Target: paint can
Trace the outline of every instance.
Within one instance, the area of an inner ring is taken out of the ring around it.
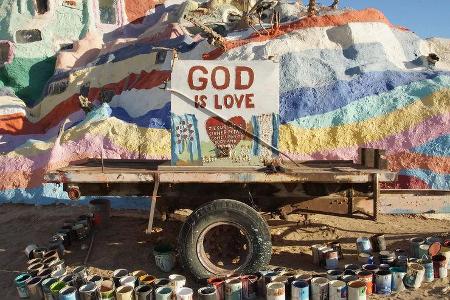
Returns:
[[[134,289],[135,287],[136,279],[135,277],[130,275],[128,275],[121,277],[119,280],[120,286],[129,286],[133,288]]]
[[[390,294],[392,291],[392,273],[388,270],[381,270],[375,273],[375,289],[377,294]]]
[[[41,300],[43,297],[42,289],[41,288],[41,284],[43,279],[40,277],[36,276],[28,280],[27,281],[26,283],[28,291],[29,298],[32,300]]]
[[[372,246],[369,238],[365,237],[359,237],[356,242],[357,250],[360,253],[366,253],[370,254],[372,251]]]
[[[116,300],[134,300],[134,287],[129,285],[122,285],[116,289]]]
[[[155,280],[153,284],[155,287],[156,288],[166,286],[171,287],[171,283],[169,279],[167,278],[159,278]],[[177,293],[174,291],[173,289],[173,293]]]
[[[365,253],[359,253],[358,256],[358,262],[362,263],[360,264],[365,264],[372,263],[373,261],[373,256],[371,254]]]
[[[43,258],[44,260],[51,257],[56,257],[54,258],[59,259],[59,254],[57,250],[48,250],[50,251],[45,252],[43,256]]]
[[[362,266],[362,269],[368,271],[373,272],[371,273],[375,273],[379,271],[379,267],[377,265],[373,264],[366,264]]]
[[[179,300],[193,300],[193,291],[191,288],[185,287],[181,287],[176,294],[176,299]]]
[[[165,287],[160,287],[155,290],[155,300],[171,300],[173,297],[173,292],[171,288],[167,286],[163,286]]]
[[[59,293],[59,297],[58,300],[77,300],[77,290],[75,287],[69,286],[65,286],[67,287],[62,288]]]
[[[82,300],[96,300],[98,297],[98,288],[95,282],[88,282],[87,283],[83,285],[79,288],[79,292],[80,298]]]
[[[114,281],[110,280],[103,280],[100,286],[99,291],[99,299],[101,300],[105,300],[114,299],[115,297],[115,288]]]
[[[33,254],[33,251],[37,249],[38,249],[38,245],[34,244],[29,244],[31,245],[27,245],[24,251],[27,258],[27,259],[31,260],[31,259],[35,258]]]
[[[326,267],[327,252],[332,251],[333,251],[333,249],[329,247],[319,248],[319,265],[323,267]]]
[[[26,282],[32,278],[31,274],[23,273],[15,277],[14,281],[18,292],[19,298],[27,298],[30,296],[29,295]]]
[[[73,271],[72,270],[73,276],[74,286],[78,288],[79,288],[87,282],[87,271],[86,267],[82,266],[79,266],[75,267]]]
[[[346,300],[347,298],[347,285],[344,281],[338,280],[333,280],[329,282],[329,300]]]
[[[287,300],[288,299],[290,299],[291,295],[291,286],[293,281],[295,281],[298,274],[294,271],[290,270],[281,275],[287,278],[287,282],[285,286],[285,291]]]
[[[42,260],[42,263],[48,266],[55,262],[59,260],[59,258],[52,256],[53,257],[49,257]]]
[[[202,287],[198,289],[198,300],[216,300],[217,298],[217,290],[212,286],[208,286],[206,287]]]
[[[153,285],[156,279],[156,277],[151,275],[144,275],[140,277],[139,278],[139,285]]]
[[[241,299],[242,289],[242,283],[240,279],[238,278],[233,278],[225,281],[225,288],[224,299],[227,300],[239,300]]]
[[[100,287],[103,280],[103,279],[100,275],[94,274],[89,276],[88,275],[87,281],[90,282],[94,282],[98,289]]]
[[[46,268],[45,269],[41,269],[37,274],[37,277],[41,277],[43,280],[50,277],[52,271],[50,270],[52,269]]]
[[[51,272],[51,277],[55,278],[59,278],[58,279],[66,275],[66,270],[64,269],[61,269],[57,270]]]
[[[371,244],[373,248],[373,251],[376,252],[385,251],[386,249],[386,245],[385,238],[384,234],[377,234],[373,236],[372,236],[370,240],[371,240]]]
[[[297,280],[291,283],[291,300],[309,300],[309,296],[310,292],[309,285],[308,281],[301,280]]]
[[[317,300],[328,299],[329,285],[329,281],[327,278],[321,277],[315,277],[311,279],[311,299],[313,300]]]
[[[393,264],[396,258],[395,253],[396,252],[388,251],[380,251],[379,256],[380,264]]]
[[[39,263],[43,263],[43,259],[41,258],[32,258],[33,259],[29,259],[27,262],[27,267],[34,264]]]
[[[185,286],[186,282],[186,277],[182,275],[176,274],[171,274],[170,276],[169,274],[170,285],[175,292],[176,292],[181,288]]]
[[[403,281],[406,274],[405,270],[401,269],[403,268],[396,267],[392,267],[391,266],[390,271],[392,274],[391,290],[396,292],[405,290],[405,287]]]
[[[93,217],[92,222],[95,227],[100,227],[98,228],[106,227],[109,222],[110,217],[111,205],[109,200],[99,198],[101,199],[95,199],[90,201],[89,204],[89,208],[91,213]]]
[[[365,282],[361,280],[355,280],[357,281],[352,281],[348,283],[348,300],[366,300],[367,298],[367,287],[366,282]]]
[[[126,269],[117,269],[113,271],[112,279],[113,279],[115,286],[120,286],[120,279],[123,277],[128,275],[129,273],[130,272]]]
[[[66,284],[63,282],[58,280],[50,285],[50,291],[52,295],[53,299],[58,299],[60,291],[61,290],[65,287],[66,287]]]
[[[343,275],[341,279],[343,281],[347,283],[351,282],[352,281],[358,280],[358,279],[357,275]]]
[[[49,243],[49,250],[53,250],[57,252],[59,256],[63,256],[64,254],[65,249],[64,242],[64,237],[60,234],[54,234],[49,240],[48,245]]]
[[[49,250],[48,249],[44,247],[39,247],[35,249],[34,249],[32,253],[33,254],[33,258],[43,258],[44,254],[45,253]]]
[[[276,277],[280,276],[281,272],[271,271],[266,273],[265,273],[263,277],[263,282],[261,287],[260,285],[259,295],[264,295],[264,297],[267,293],[266,290],[267,284],[273,281]]]
[[[156,264],[158,268],[165,272],[169,272],[174,268],[175,264],[175,252],[171,246],[166,244],[161,244],[156,246],[155,247],[153,251],[153,252]]]
[[[131,275],[135,277],[136,279],[135,286],[139,286],[140,285],[139,280],[140,277],[148,274],[147,273],[147,272],[143,270],[138,270],[131,272]]]
[[[433,262],[431,259],[427,258],[421,260],[421,264],[422,264],[425,270],[424,278],[424,282],[432,282],[434,279],[434,271]]]
[[[212,278],[208,278],[207,283],[217,289],[217,300],[222,300],[224,299],[225,289],[225,282],[222,278],[216,277]]]
[[[406,274],[404,278],[404,283],[406,287],[414,288],[415,289],[419,288],[422,282],[424,277],[425,271],[424,267],[418,263],[408,263],[407,268],[407,270]]]
[[[32,276],[36,276],[39,271],[44,268],[44,264],[42,263],[38,263],[28,266],[27,271],[27,273],[31,275]]]
[[[242,288],[242,295],[243,299],[256,299],[258,287],[258,277],[255,275],[243,275],[245,276],[241,276]]]
[[[309,285],[312,279],[313,278],[311,274],[299,274],[301,275],[297,275],[295,279],[298,281],[304,281],[308,282]]]
[[[439,254],[432,257],[434,273],[434,278],[447,278],[448,274],[447,267],[447,260],[446,256],[442,255],[443,254]]]
[[[433,242],[429,247],[428,252],[428,256],[431,257],[432,257],[438,254],[441,250],[441,244],[438,242]]]
[[[442,246],[440,250],[440,254],[444,255],[447,259],[447,269],[450,269],[450,247],[446,247]]]
[[[72,286],[74,286],[74,278],[72,273],[68,274],[67,274],[61,277],[60,278],[59,280],[63,282],[67,285]]]
[[[280,282],[272,282],[266,285],[266,299],[269,300],[285,300],[285,284],[284,284]]]
[[[327,276],[327,279],[331,281],[332,280],[336,280],[340,279],[343,275],[343,271],[342,271],[338,269],[332,269],[334,270],[329,270],[326,272]]]
[[[138,285],[134,290],[135,300],[152,300],[153,298],[153,289],[151,286],[147,285]]]
[[[339,263],[338,256],[338,252],[334,250],[330,250],[326,252],[325,253],[326,265],[326,269],[335,269],[337,268]]]
[[[425,243],[425,241],[424,239],[419,237],[415,237],[410,239],[410,256],[415,258],[419,258],[419,246]]]
[[[333,241],[335,242],[330,243],[330,247],[334,250],[338,252],[338,259],[340,260],[344,259],[343,253],[341,245],[338,241]]]
[[[372,295],[373,291],[373,274],[371,271],[363,270],[357,273],[358,278],[366,283],[366,294],[368,295]]]
[[[314,266],[315,265],[319,265],[320,261],[319,250],[321,248],[325,248],[326,246],[322,244],[315,244],[310,247],[311,249],[313,261]]]
[[[65,266],[65,261],[61,259],[59,260],[50,262],[48,265],[48,266],[52,271],[56,271],[61,270],[65,272],[66,267]],[[52,276],[53,278],[53,275]]]
[[[428,250],[429,252],[430,245],[426,244],[421,244],[423,245],[419,245],[419,258],[421,259],[425,257],[428,257]]]
[[[42,281],[41,286],[43,294],[44,300],[52,300],[54,299],[50,290],[50,286],[58,280],[54,278],[49,277],[51,278],[47,278]]]

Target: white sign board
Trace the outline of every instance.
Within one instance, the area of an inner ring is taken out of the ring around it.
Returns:
[[[277,154],[275,150],[266,144],[277,147],[278,141],[279,111],[279,77],[278,64],[271,61],[176,61],[173,67],[171,81],[172,96],[171,101],[172,165],[262,165],[263,161]]]

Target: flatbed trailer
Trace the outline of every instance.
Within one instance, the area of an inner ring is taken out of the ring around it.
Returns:
[[[381,155],[382,151],[371,149],[363,149],[361,164],[345,160],[301,161],[263,167],[245,166],[234,167],[192,166],[171,166],[170,161],[158,160],[135,160],[91,159],[47,173],[45,178],[48,183],[61,183],[71,199],[75,200],[83,196],[149,196],[151,200],[150,212],[147,233],[151,231],[156,208],[162,215],[181,208],[193,209],[193,213],[187,219],[183,225],[179,235],[178,246],[180,261],[184,268],[198,278],[235,273],[255,272],[268,265],[271,255],[271,240],[269,228],[260,212],[277,212],[284,216],[292,212],[315,213],[376,220],[378,203],[380,192],[380,182],[390,182],[396,180],[396,173],[383,169],[386,164]]]

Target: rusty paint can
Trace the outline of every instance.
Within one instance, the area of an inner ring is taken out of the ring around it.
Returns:
[[[356,280],[348,283],[348,300],[366,300],[367,298],[367,286],[365,281],[361,280]]]
[[[311,246],[311,247],[313,262],[314,265],[319,265],[320,261],[319,250],[321,248],[327,247],[325,245],[321,244],[315,244]]]
[[[255,275],[243,275],[245,276],[241,276],[242,286],[242,295],[244,299],[255,299],[257,294],[258,286],[258,277]]]
[[[317,300],[328,299],[329,295],[329,281],[327,278],[321,277],[315,277],[311,279],[311,299],[313,300]]]
[[[217,298],[217,291],[213,286],[209,286],[207,287],[203,287],[199,289],[198,290],[198,299],[201,300],[216,300]]]
[[[357,273],[358,278],[366,283],[366,293],[367,295],[371,295],[372,294],[374,289],[373,278],[373,274],[371,271],[363,270]]]
[[[348,291],[346,282],[339,280],[333,280],[329,282],[329,299],[336,300],[347,300],[347,293]]]
[[[326,253],[333,250],[332,248],[328,247],[324,246],[326,247],[320,248],[319,249],[319,265],[323,267],[326,267]]]
[[[344,258],[344,257],[341,245],[338,241],[333,241],[335,242],[330,243],[330,247],[334,250],[338,252],[338,256],[339,260],[345,259]]]
[[[339,258],[338,251],[334,250],[330,250],[326,252],[325,251],[326,269],[328,269],[329,270],[338,268],[339,260]]]
[[[224,300],[225,286],[225,282],[223,278],[217,277],[213,277],[215,278],[209,278],[207,281],[208,284],[216,288],[217,292],[217,300]]]
[[[266,298],[268,300],[285,300],[285,284],[281,282],[272,282],[268,284],[267,283],[266,289],[267,293]]]
[[[446,256],[442,255],[443,254],[439,254],[432,257],[434,273],[434,277],[437,278],[447,278],[448,274],[447,267],[447,260]]]

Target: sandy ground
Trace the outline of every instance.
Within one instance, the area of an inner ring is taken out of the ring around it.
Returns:
[[[291,222],[288,227],[279,227],[289,222],[278,220],[271,220],[273,239],[273,250],[271,265],[297,269],[301,273],[323,273],[323,270],[313,265],[309,247],[314,244],[339,240],[343,247],[345,259],[342,263],[356,262],[355,239],[360,236],[368,236],[378,233],[385,233],[388,249],[402,248],[408,249],[408,238],[419,236],[424,237],[432,235],[449,237],[450,221],[429,219],[422,216],[393,216],[381,215],[379,222],[316,215],[310,217],[311,224],[304,226],[296,226]],[[150,236],[143,234],[147,224],[146,214],[142,212],[113,211],[111,226],[96,232],[93,247],[88,263],[90,272],[109,276],[115,268],[125,268],[131,271],[141,269],[160,277],[165,277],[169,275],[158,270],[152,258],[152,246],[158,239],[166,239],[175,244],[180,222],[176,221],[156,222],[156,232]],[[1,299],[18,299],[13,280],[14,276],[26,268],[26,258],[23,251],[26,245],[31,243],[46,244],[48,239],[62,224],[64,220],[73,219],[89,211],[87,207],[52,206],[40,207],[20,205],[1,205],[0,210],[0,281]],[[437,280],[430,284],[423,284],[419,290],[408,290],[389,297],[373,296],[369,299],[450,299],[449,283],[448,278],[444,280]],[[77,242],[64,257],[68,266],[82,265],[88,250],[82,250],[81,243]],[[188,278],[188,285],[196,289],[198,285]],[[172,272],[184,274],[183,270],[177,267]]]

